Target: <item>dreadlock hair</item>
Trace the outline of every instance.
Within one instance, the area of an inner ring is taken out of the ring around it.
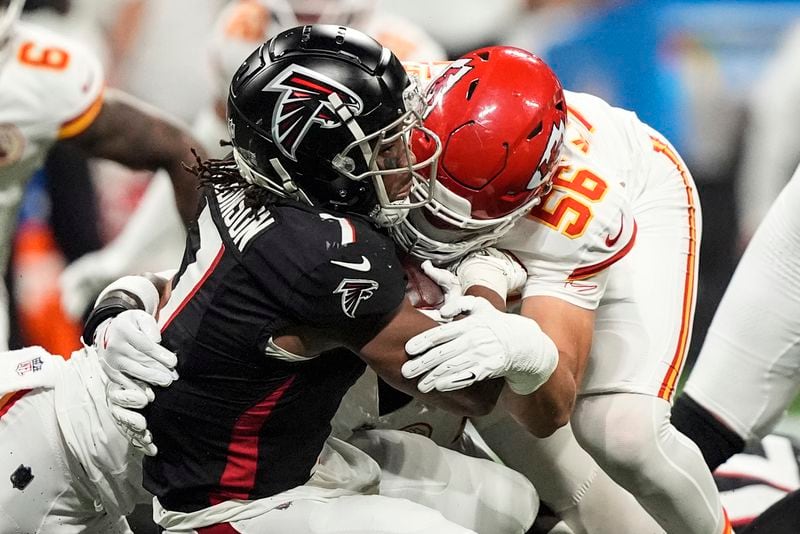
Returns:
[[[242,190],[245,195],[245,207],[258,213],[260,208],[269,206],[277,201],[281,197],[262,187],[249,183],[241,174],[232,153],[221,159],[210,158],[203,161],[195,150],[191,149],[195,159],[195,165],[184,167],[198,177],[200,187],[210,187],[222,191],[231,191]]]

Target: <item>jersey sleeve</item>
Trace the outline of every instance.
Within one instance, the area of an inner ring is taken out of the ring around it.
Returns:
[[[369,329],[372,325],[383,324],[389,314],[397,310],[405,296],[405,275],[390,238],[376,230],[367,220],[323,212],[288,201],[271,209],[270,216],[261,222],[266,230],[244,247],[241,260],[257,285],[281,308],[282,323],[323,328],[331,327]],[[231,211],[223,209],[223,219]]]
[[[28,87],[31,103],[35,98],[41,123],[50,123],[55,136],[60,139],[72,137],[84,131],[98,115],[102,104],[103,91],[105,83],[103,70],[98,58],[81,44],[33,25],[21,24],[15,54],[19,69],[21,82]]]
[[[63,82],[59,84],[60,92],[57,98],[58,109],[54,111],[54,115],[59,121],[57,138],[62,139],[74,137],[86,130],[98,116],[102,107],[105,83],[103,71],[98,58],[82,47],[77,45],[72,48],[70,63]]]
[[[512,230],[512,235],[500,242],[497,246],[504,248],[516,256],[528,271],[528,278],[522,292],[522,298],[537,296],[552,296],[586,309],[596,309],[606,290],[609,269],[627,255],[634,247],[637,232],[636,223],[629,204],[623,195],[615,195],[611,192],[593,207],[582,232],[569,233],[577,228],[578,216],[554,225],[555,220],[548,217],[547,213],[556,213],[560,198],[556,195],[551,196],[541,207],[542,211],[528,216]]]
[[[363,239],[332,250],[331,254],[303,274],[294,288],[294,294],[290,304],[292,314],[303,323],[324,327],[368,328],[381,323],[400,306],[405,294],[405,284],[404,273],[391,242],[378,234],[362,235]]]

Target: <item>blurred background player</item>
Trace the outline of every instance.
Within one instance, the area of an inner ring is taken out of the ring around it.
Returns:
[[[766,62],[763,74],[756,78],[752,92],[748,95],[746,112],[748,120],[742,148],[742,161],[737,177],[737,184],[739,232],[739,246],[743,250],[786,183],[786,178],[792,175],[793,170],[800,161],[800,141],[783,127],[800,119],[800,73],[793,67],[800,58],[800,19],[787,32],[775,54]],[[783,118],[779,121],[775,120],[776,112]]]
[[[191,157],[190,149],[197,144],[184,129],[174,122],[118,92],[105,89],[103,72],[96,58],[83,47],[38,27],[17,21],[23,2],[19,0],[6,1],[3,11],[2,58],[0,77],[4,89],[0,97],[0,111],[2,154],[0,161],[0,179],[3,183],[2,230],[5,242],[0,257],[4,271],[9,260],[10,244],[25,183],[43,163],[49,149],[57,142],[71,144],[93,156],[114,160],[133,168],[168,170],[175,191],[179,213],[185,222],[193,216],[198,196],[196,178],[182,167],[182,162]],[[7,310],[3,309],[0,324],[0,343],[6,345],[8,336]],[[7,307],[7,297],[2,297],[3,308]]]

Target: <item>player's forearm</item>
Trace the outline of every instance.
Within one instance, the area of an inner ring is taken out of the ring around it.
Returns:
[[[466,295],[469,295],[483,298],[490,302],[495,308],[502,312],[506,312],[507,310],[506,302],[504,298],[496,292],[491,289],[479,285],[475,285],[468,288],[465,292]]]
[[[171,281],[176,271],[167,271],[158,273],[146,273],[139,275],[131,275],[125,276],[109,284],[99,295],[84,327],[83,338],[86,343],[92,343],[97,329],[103,322],[129,310],[142,310],[155,317],[168,300],[171,290]]]
[[[541,438],[549,436],[559,428],[566,425],[569,421],[575,404],[577,389],[573,376],[560,365],[547,382],[534,392],[528,395],[520,395],[515,393],[508,387],[504,388],[499,402],[518,422],[534,435]]]
[[[539,389],[529,395],[521,396],[505,392],[501,399],[501,403],[507,404],[514,417],[535,435],[541,437],[546,437],[569,422],[584,373],[588,364],[594,328],[594,311],[577,307],[559,298],[546,296],[533,296],[522,300],[521,314],[535,320],[540,326],[544,334],[553,342],[558,355],[558,362],[551,376]]]
[[[177,207],[185,224],[194,218],[199,196],[197,177],[184,167],[184,163],[191,164],[196,160],[191,149],[198,149],[200,157],[204,157],[200,144],[190,135],[185,127],[161,112],[138,101],[129,95],[116,91],[109,90],[100,113],[94,123],[82,134],[74,138],[74,142],[93,156],[111,160],[133,169],[154,171],[162,167],[169,173],[175,192]]]
[[[421,393],[417,387],[417,381],[404,379],[392,372],[390,377],[385,373],[378,373],[382,378],[393,387],[424,402],[438,407],[461,416],[477,417],[487,415],[494,409],[505,383],[503,379],[494,379],[477,382],[470,387],[445,393],[434,391],[427,393]]]
[[[503,385],[503,380],[494,380],[477,383],[471,387],[444,393],[434,391],[422,394],[417,387],[418,380],[404,378],[401,368],[410,358],[405,349],[407,341],[415,335],[438,325],[433,320],[414,309],[406,298],[401,306],[400,310],[382,330],[365,344],[354,342],[349,343],[350,348],[359,354],[375,372],[391,386],[414,397],[460,415],[475,416],[486,415],[494,408]]]
[[[175,202],[182,221],[185,225],[192,221],[196,213],[199,196],[198,177],[190,170],[186,166],[194,163],[195,157],[191,150],[196,149],[201,159],[204,154],[198,142],[182,129],[168,122],[157,120],[150,122],[151,134],[141,136],[139,146],[140,154],[128,160],[131,167],[143,167],[150,170],[165,169],[169,175],[175,195]]]

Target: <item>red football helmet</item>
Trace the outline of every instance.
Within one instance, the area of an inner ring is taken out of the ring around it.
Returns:
[[[442,152],[438,164],[438,185],[429,204],[410,213],[406,222],[394,229],[395,238],[409,253],[441,263],[455,259],[471,251],[494,243],[521,217],[537,204],[550,187],[554,171],[557,167],[566,123],[566,107],[562,86],[553,71],[537,56],[517,48],[496,46],[476,50],[455,61],[430,83],[427,90],[424,124],[441,138]],[[414,137],[414,151],[419,160],[436,147],[423,134]],[[413,194],[422,194],[427,188],[427,183],[416,183]]]

